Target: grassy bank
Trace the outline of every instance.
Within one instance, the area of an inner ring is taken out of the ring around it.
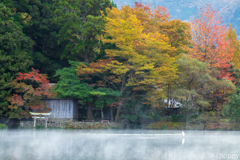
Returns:
[[[190,130],[240,130],[240,126],[235,123],[229,122],[222,122],[218,123],[213,123],[201,124],[191,123],[188,128]],[[186,123],[184,122],[166,122],[160,121],[158,122],[152,123],[146,126],[146,129],[151,129],[168,130],[177,130],[186,129]]]

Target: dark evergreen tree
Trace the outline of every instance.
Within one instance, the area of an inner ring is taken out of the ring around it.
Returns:
[[[7,115],[8,109],[9,102],[8,104],[7,98],[11,96],[12,88],[10,84],[13,80],[18,72],[26,72],[29,66],[33,65],[31,55],[31,49],[34,43],[33,41],[22,32],[22,28],[20,24],[14,20],[12,10],[8,7],[1,3],[0,4],[0,115]]]
[[[106,8],[108,7],[112,7],[110,0],[92,0],[94,1],[86,0],[68,0],[62,1],[54,0],[55,12],[56,16],[55,20],[61,28],[58,34],[60,43],[66,41],[70,42],[66,46],[66,48],[62,54],[62,58],[73,59],[76,61],[82,61],[88,63],[94,60],[96,56],[96,53],[100,53],[100,48],[102,31],[105,26],[105,19],[104,15],[107,15]],[[93,104],[91,100],[86,102],[89,113],[88,119],[90,115],[91,108]],[[71,54],[67,53],[71,52]]]
[[[34,62],[33,67],[36,69],[40,70],[41,73],[47,74],[51,82],[56,82],[58,81],[57,77],[53,77],[57,69],[61,69],[69,66],[67,59],[61,59],[61,55],[66,46],[67,42],[58,43],[57,33],[58,33],[60,28],[53,20],[55,16],[53,6],[53,1],[51,0],[4,0],[3,3],[17,13],[13,15],[15,20],[19,22],[23,27],[23,33],[30,37],[35,43],[32,49],[32,57]]]
[[[59,40],[60,42],[68,40],[69,42],[66,47],[66,49],[62,56],[72,59],[73,57],[75,60],[82,61],[88,63],[94,60],[95,54],[100,52],[100,46],[101,42],[100,37],[103,32],[101,31],[104,29],[105,19],[102,13],[106,15],[106,7],[112,7],[110,0],[92,0],[94,1],[86,0],[87,1],[79,0],[74,0],[76,1],[68,0],[62,1],[54,0],[56,9],[55,12],[57,15],[56,20],[61,27],[61,29],[58,35],[60,39]],[[71,55],[68,54],[68,51],[70,51]]]
[[[23,32],[32,39],[35,43],[32,49],[33,54],[32,55],[34,63],[33,68],[39,69],[41,73],[47,74],[51,82],[57,82],[59,79],[53,77],[57,69],[61,69],[69,66],[67,59],[61,59],[61,55],[66,46],[67,42],[63,41],[62,43],[58,43],[57,33],[59,32],[60,27],[53,21],[55,14],[54,15],[53,3],[55,3],[51,0],[33,0],[25,1],[19,0],[21,1],[15,1],[15,6],[17,13],[18,19],[23,27]]]
[[[111,3],[113,8],[114,7],[117,8],[117,4],[112,1]]]

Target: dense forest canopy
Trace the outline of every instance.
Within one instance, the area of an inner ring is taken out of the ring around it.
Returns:
[[[179,102],[184,109],[183,113],[186,117],[188,123],[190,115],[197,112],[203,115],[214,112],[219,118],[224,116],[229,117],[233,120],[239,121],[238,115],[240,110],[236,108],[239,94],[239,64],[240,44],[235,30],[230,23],[228,27],[222,24],[221,19],[212,6],[208,4],[188,22],[184,22],[178,19],[171,19],[168,8],[158,5],[153,9],[148,5],[136,2],[134,6],[124,6],[119,9],[115,3],[108,0],[65,0],[61,1],[55,0],[9,0],[0,2],[0,89],[0,112],[1,116],[20,119],[29,117],[31,109],[41,108],[47,110],[46,105],[40,101],[44,97],[68,97],[82,99],[82,103],[87,107],[87,120],[94,120],[92,107],[116,109],[116,113],[114,118],[116,122],[124,122],[136,124],[145,119],[159,120],[166,112],[171,115],[168,109],[173,107],[175,102]],[[50,94],[49,82],[57,84]]]
[[[240,41],[240,21],[239,17],[240,13],[240,5],[239,0],[140,0],[137,2],[141,2],[144,4],[150,4],[150,8],[155,8],[159,5],[168,9],[168,13],[170,13],[171,17],[171,19],[180,19],[180,20],[185,22],[189,22],[189,19],[194,17],[205,5],[209,3],[212,7],[213,6],[215,11],[219,13],[219,17],[220,15],[223,19],[223,24],[228,26],[230,22],[238,34],[238,38]],[[115,2],[120,10],[121,7],[125,5],[134,6],[135,0],[114,0],[114,4]]]

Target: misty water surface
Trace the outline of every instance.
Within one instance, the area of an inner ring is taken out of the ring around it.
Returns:
[[[0,131],[0,160],[196,160],[225,159],[240,159],[240,132],[208,131],[209,132],[190,131],[186,132],[184,139],[180,131],[172,131],[130,130],[123,131],[109,130],[93,130],[89,131],[77,130],[25,130],[6,130],[4,131]]]

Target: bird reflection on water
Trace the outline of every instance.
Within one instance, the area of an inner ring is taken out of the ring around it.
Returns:
[[[182,140],[182,145],[184,145],[185,141],[184,137]]]

